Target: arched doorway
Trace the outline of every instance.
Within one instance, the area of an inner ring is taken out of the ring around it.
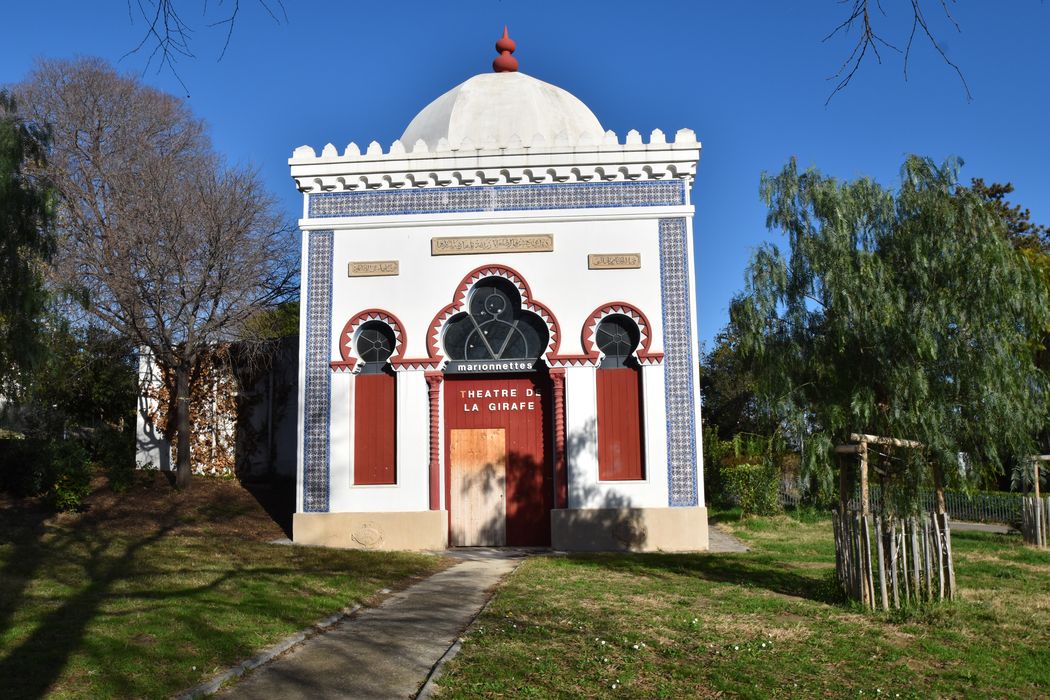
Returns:
[[[541,357],[551,341],[548,326],[540,316],[524,307],[519,289],[504,277],[493,276],[480,279],[469,291],[462,309],[447,320],[440,338],[448,361],[445,371],[445,495],[449,512],[450,544],[461,546],[546,546],[550,544],[550,513],[553,497],[553,458],[551,446],[551,380]]]

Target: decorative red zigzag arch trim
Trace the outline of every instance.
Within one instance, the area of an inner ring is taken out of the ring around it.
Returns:
[[[610,315],[619,314],[632,319],[638,325],[640,336],[640,346],[634,353],[642,365],[658,364],[663,361],[664,353],[653,353],[649,350],[652,340],[652,327],[646,315],[640,309],[626,302],[617,301],[604,304],[596,309],[590,314],[581,331],[581,344],[584,351],[584,355],[565,355],[554,358],[560,366],[597,366],[601,360],[601,353],[594,343],[594,338],[598,325],[602,319]]]
[[[382,309],[371,308],[361,311],[352,317],[344,326],[339,336],[339,349],[341,360],[330,362],[333,371],[347,371],[354,372],[361,359],[354,355],[352,346],[354,335],[360,326],[369,321],[376,320],[384,322],[391,327],[395,337],[395,350],[389,361],[395,367],[403,361],[403,356],[406,343],[406,334],[402,322],[392,313]]]
[[[463,278],[453,294],[453,301],[438,312],[430,323],[427,341],[429,360],[433,363],[439,363],[443,360],[440,347],[440,336],[445,323],[453,316],[462,311],[471,290],[478,282],[487,277],[498,276],[508,280],[516,287],[521,297],[521,307],[538,315],[548,327],[549,337],[547,349],[543,356],[552,361],[557,356],[561,338],[560,326],[552,311],[545,305],[532,298],[532,290],[522,275],[512,268],[501,265],[485,265],[474,269]]]

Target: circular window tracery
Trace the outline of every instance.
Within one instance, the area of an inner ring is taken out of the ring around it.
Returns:
[[[467,310],[451,318],[446,326],[443,338],[447,356],[454,361],[501,360],[526,360],[537,361],[548,343],[549,333],[546,325],[540,317],[533,312],[521,309],[521,299],[516,287],[501,277],[490,277],[479,281],[475,286],[468,301]]]
[[[396,342],[393,331],[386,323],[372,320],[362,325],[358,331],[355,341],[355,346],[358,354],[364,364],[361,371],[365,373],[374,373],[382,371],[394,351]]]
[[[603,318],[597,327],[595,334],[595,343],[604,356],[601,367],[620,367],[633,366],[638,363],[632,354],[639,344],[640,340],[639,328],[633,320],[623,314],[613,314]]]

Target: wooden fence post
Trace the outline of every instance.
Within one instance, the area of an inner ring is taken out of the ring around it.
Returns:
[[[877,555],[879,563],[879,582],[881,606],[883,610],[887,610],[889,606],[886,581],[886,565],[884,549],[885,527],[885,521],[880,517],[876,515],[876,539]]]
[[[945,587],[943,563],[941,531],[938,522],[938,515],[932,512],[930,515],[934,538],[937,564],[938,592],[938,600],[944,600],[945,592]]]
[[[944,527],[945,552],[949,583],[949,599],[954,600],[956,596],[956,585],[955,580],[953,558],[951,546],[951,534],[949,520],[949,516],[946,512],[942,514]]]
[[[914,516],[908,519],[911,532],[910,542],[911,546],[912,568],[912,585],[914,593],[914,600],[918,603],[921,599],[921,595],[922,579],[920,571],[920,552],[918,534],[918,522]]]
[[[859,465],[861,511],[864,516],[870,515],[869,487],[868,472],[868,450],[867,441],[861,440],[859,447]]]
[[[923,548],[923,557],[926,580],[925,598],[928,600],[933,600],[932,557],[931,558],[932,549],[930,539],[929,525],[926,518],[920,516],[920,520],[922,524]]]

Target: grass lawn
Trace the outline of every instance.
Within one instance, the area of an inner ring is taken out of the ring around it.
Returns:
[[[168,697],[253,654],[257,650],[350,604],[367,602],[383,587],[394,587],[443,567],[444,560],[434,556],[328,550],[266,544],[284,535],[255,499],[235,482],[198,478],[187,493],[175,493],[162,477],[138,484],[120,497],[101,491],[93,495],[85,513],[54,516],[22,502],[0,501],[0,698],[30,697]]]
[[[548,556],[529,559],[506,581],[470,633],[440,682],[442,697],[566,697],[579,696],[676,697],[1047,697],[1050,688],[1050,553],[1023,547],[1019,537],[959,532],[952,537],[962,601],[887,614],[868,614],[842,604],[833,581],[834,561],[830,519],[777,517],[726,523],[755,550],[746,554]]]

